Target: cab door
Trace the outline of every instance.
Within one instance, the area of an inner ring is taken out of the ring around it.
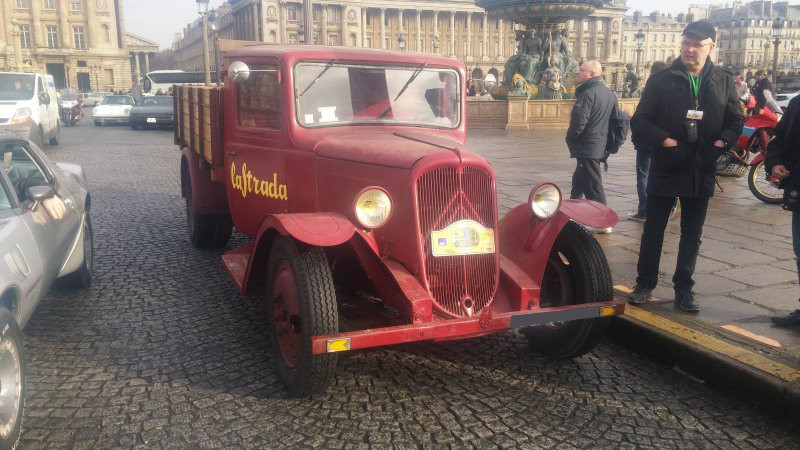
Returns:
[[[280,81],[280,67],[278,59],[261,59],[257,60],[244,60],[251,70],[246,81],[236,83],[226,80],[225,167],[228,201],[234,224],[238,230],[252,237],[265,216],[272,214],[288,212],[292,186],[287,186],[287,161],[285,107],[282,100]]]

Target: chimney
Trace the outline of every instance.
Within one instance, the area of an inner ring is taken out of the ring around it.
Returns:
[[[658,22],[659,12],[657,11],[653,11],[655,12],[651,12],[650,17],[653,22],[657,23]]]
[[[762,18],[765,14],[765,2],[764,0],[760,0],[762,1],[758,2],[758,6],[760,11],[760,15]]]
[[[634,11],[633,18],[634,19],[634,23],[639,24],[641,21],[642,16],[642,12],[637,10],[638,11]]]

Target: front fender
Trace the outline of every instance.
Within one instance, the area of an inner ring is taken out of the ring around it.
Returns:
[[[606,206],[594,201],[580,200],[563,200],[558,212],[548,220],[542,220],[533,215],[530,207],[527,203],[520,205],[509,212],[499,223],[499,243],[501,254],[518,266],[537,284],[541,285],[546,263],[554,243],[561,231],[570,220],[592,227],[604,228],[614,226],[618,221],[618,216],[614,211]]]

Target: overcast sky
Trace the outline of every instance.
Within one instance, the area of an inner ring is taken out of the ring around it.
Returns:
[[[197,17],[197,8],[195,0],[123,0],[126,27],[129,32],[157,42],[162,49],[170,48],[175,34]],[[734,0],[676,0],[668,2],[661,0],[628,0],[629,13],[635,10],[640,10],[646,13],[656,10],[666,13],[672,13],[685,12],[690,4],[730,3]],[[224,3],[224,0],[209,0],[212,8]],[[800,0],[791,0],[790,4],[797,4]],[[398,0],[402,4],[402,0]]]

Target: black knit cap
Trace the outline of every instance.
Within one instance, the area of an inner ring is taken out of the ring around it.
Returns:
[[[716,31],[714,25],[710,22],[706,20],[700,20],[691,23],[687,25],[682,34],[685,35],[692,35],[696,37],[701,40],[709,38],[714,42],[716,41]]]

